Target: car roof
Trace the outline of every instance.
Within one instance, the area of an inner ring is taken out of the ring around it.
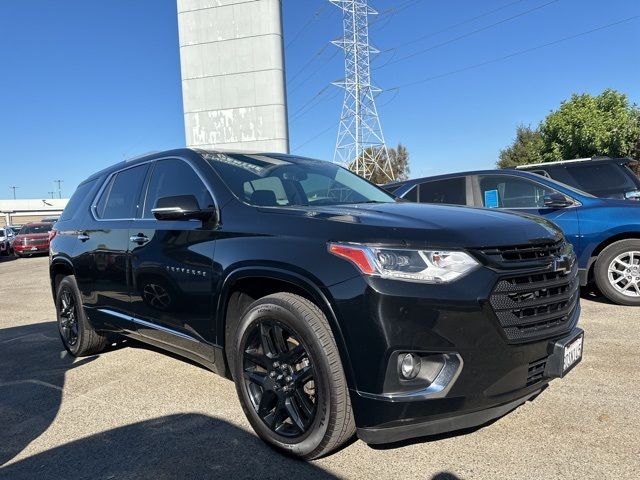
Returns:
[[[202,156],[219,154],[226,155],[239,155],[266,156],[286,160],[292,163],[302,163],[306,161],[318,161],[317,159],[273,152],[262,152],[235,150],[213,149],[191,148],[179,148],[175,149],[162,151],[155,151],[132,157],[109,166],[93,174],[81,183],[87,182],[121,169],[156,159],[174,156],[182,156],[195,153]]]
[[[534,164],[520,165],[514,168],[521,170],[526,170],[544,167],[544,166],[572,164],[579,163],[609,163],[624,164],[635,163],[638,161],[629,157],[618,158],[604,157],[594,157],[590,158],[586,158],[566,160],[538,163]]]

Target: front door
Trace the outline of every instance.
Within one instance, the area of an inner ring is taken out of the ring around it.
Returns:
[[[511,175],[492,175],[481,175],[477,177],[480,196],[478,200],[478,206],[483,206],[487,208],[503,208],[542,216],[556,223],[563,231],[567,240],[573,244],[576,250],[578,250],[580,239],[579,221],[576,208],[572,207],[562,208],[549,208],[544,205],[544,196],[553,193],[561,193],[547,186],[529,179]]]
[[[212,270],[216,231],[197,220],[171,221],[157,221],[151,212],[159,198],[187,195],[194,195],[201,209],[214,206],[212,196],[192,166],[184,160],[176,158],[157,160],[153,166],[141,217],[132,222],[129,232],[130,239],[132,279],[131,298],[138,333],[158,342],[187,351],[212,361],[212,349],[208,346],[215,343],[215,326],[214,303],[212,297],[214,274]]]

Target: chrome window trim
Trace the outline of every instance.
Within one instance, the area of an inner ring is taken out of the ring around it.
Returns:
[[[197,343],[201,342],[197,339],[184,333],[176,331],[172,329],[128,315],[123,314],[109,309],[98,309],[98,311],[126,320],[135,324],[143,326],[167,333],[172,335],[192,341]]]
[[[101,222],[126,221],[148,221],[159,222],[154,218],[135,217],[129,218],[102,219],[97,216],[97,204],[103,192],[109,184],[112,178],[121,172],[143,165],[154,163],[151,173],[151,177],[145,179],[143,206],[142,211],[140,215],[144,215],[144,208],[146,204],[148,189],[153,173],[153,169],[158,161],[174,159],[183,161],[194,171],[205,187],[211,196],[213,201],[217,219],[221,217],[216,197],[205,179],[189,160],[180,156],[166,156],[152,159],[132,165],[129,165],[110,173],[104,181],[91,203],[90,211],[94,221]],[[205,161],[210,167],[209,163]]]

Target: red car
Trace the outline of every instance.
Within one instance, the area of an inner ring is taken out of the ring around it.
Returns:
[[[15,238],[13,246],[14,252],[17,257],[31,256],[38,253],[48,252],[50,242],[49,233],[52,229],[53,223],[37,222],[39,223],[30,223],[23,226],[19,233]]]

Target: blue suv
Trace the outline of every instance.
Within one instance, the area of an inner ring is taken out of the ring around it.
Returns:
[[[411,180],[385,185],[385,189],[406,200],[423,203],[437,203],[506,209],[545,217],[561,227],[566,237],[573,245],[578,258],[582,286],[594,280],[602,293],[613,302],[623,305],[640,305],[640,203],[595,197],[590,194],[542,176],[519,170],[486,170],[451,174]]]

